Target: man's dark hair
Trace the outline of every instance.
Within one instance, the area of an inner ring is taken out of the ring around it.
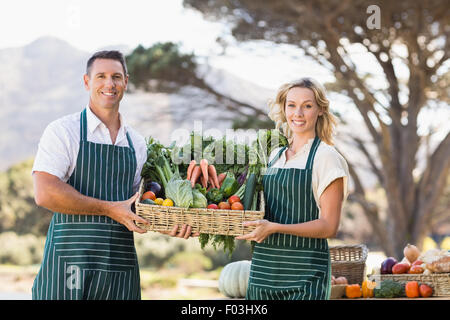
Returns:
[[[86,72],[86,74],[90,75],[90,70],[94,61],[97,59],[110,59],[115,60],[120,62],[123,68],[124,74],[126,77],[127,73],[127,68],[126,64],[125,59],[122,53],[116,50],[112,50],[110,51],[100,51],[93,54],[89,59],[87,63]]]

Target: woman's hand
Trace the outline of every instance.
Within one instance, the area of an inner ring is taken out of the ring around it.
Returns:
[[[256,228],[250,233],[245,235],[239,236],[238,236],[234,239],[241,240],[252,240],[258,242],[256,243],[260,243],[265,239],[271,234],[276,232],[276,223],[270,222],[265,219],[261,219],[263,220],[247,221],[243,222],[244,227],[245,226],[256,226]]]
[[[178,232],[179,225],[174,225],[174,226],[171,231],[159,231],[160,233],[172,236],[173,237],[175,237],[187,239],[191,236],[196,237],[200,236],[199,235],[199,233],[194,233],[193,235],[191,230],[192,230],[191,226],[184,224]]]

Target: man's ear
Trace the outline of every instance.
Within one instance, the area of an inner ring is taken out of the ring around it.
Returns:
[[[127,90],[128,80],[129,80],[129,76],[128,73],[125,77],[125,81],[124,79],[125,83],[125,92]]]
[[[89,91],[90,87],[89,89],[89,79],[90,79],[88,74],[84,74],[83,78],[84,84],[86,90]]]

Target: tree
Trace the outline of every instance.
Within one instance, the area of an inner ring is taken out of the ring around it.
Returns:
[[[267,114],[257,107],[235,99],[218,91],[207,83],[202,76],[194,54],[187,54],[180,51],[179,45],[171,42],[157,43],[148,48],[139,45],[126,58],[128,69],[130,76],[130,82],[134,84],[137,88],[141,88],[148,91],[155,91],[172,92],[177,90],[184,86],[191,86],[202,89],[217,98],[219,103],[236,114],[246,117],[250,114],[255,118],[261,120],[267,119]]]
[[[448,210],[435,210],[443,191],[449,171],[450,157],[450,135],[448,131],[427,158],[423,171],[418,166],[418,152],[426,138],[418,135],[418,119],[420,111],[438,106],[448,107],[449,51],[449,2],[444,0],[414,1],[377,1],[381,22],[379,28],[370,28],[377,17],[367,13],[367,9],[375,2],[362,0],[286,0],[278,1],[262,0],[258,1],[248,0],[184,0],[184,6],[199,10],[207,19],[224,20],[230,22],[232,35],[239,41],[264,40],[279,44],[294,44],[305,54],[334,73],[336,80],[329,89],[347,96],[357,108],[370,135],[370,140],[363,140],[357,136],[350,136],[354,144],[366,157],[371,170],[385,191],[388,205],[385,220],[381,216],[380,208],[367,199],[363,184],[351,160],[347,158],[355,188],[349,199],[360,204],[386,254],[401,257],[404,245],[408,242],[420,245],[433,226],[449,220]],[[351,53],[355,46],[371,58],[382,74],[381,82],[372,74],[359,70],[358,65]],[[370,152],[369,145],[375,146],[376,158]],[[406,69],[406,78],[401,75],[400,68]]]

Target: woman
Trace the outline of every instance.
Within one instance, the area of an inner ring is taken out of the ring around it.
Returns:
[[[244,225],[256,225],[254,232],[236,238],[257,241],[254,250],[246,299],[293,299],[304,300],[329,299],[331,283],[331,266],[327,239],[336,235],[339,224],[341,210],[347,194],[348,166],[343,158],[332,145],[332,137],[335,121],[329,110],[329,102],[325,96],[325,90],[314,80],[307,78],[283,85],[279,90],[275,101],[271,102],[269,116],[288,138],[288,146],[274,150],[270,156],[267,171],[263,178],[264,194],[266,202],[266,219],[262,220],[245,222]]]

